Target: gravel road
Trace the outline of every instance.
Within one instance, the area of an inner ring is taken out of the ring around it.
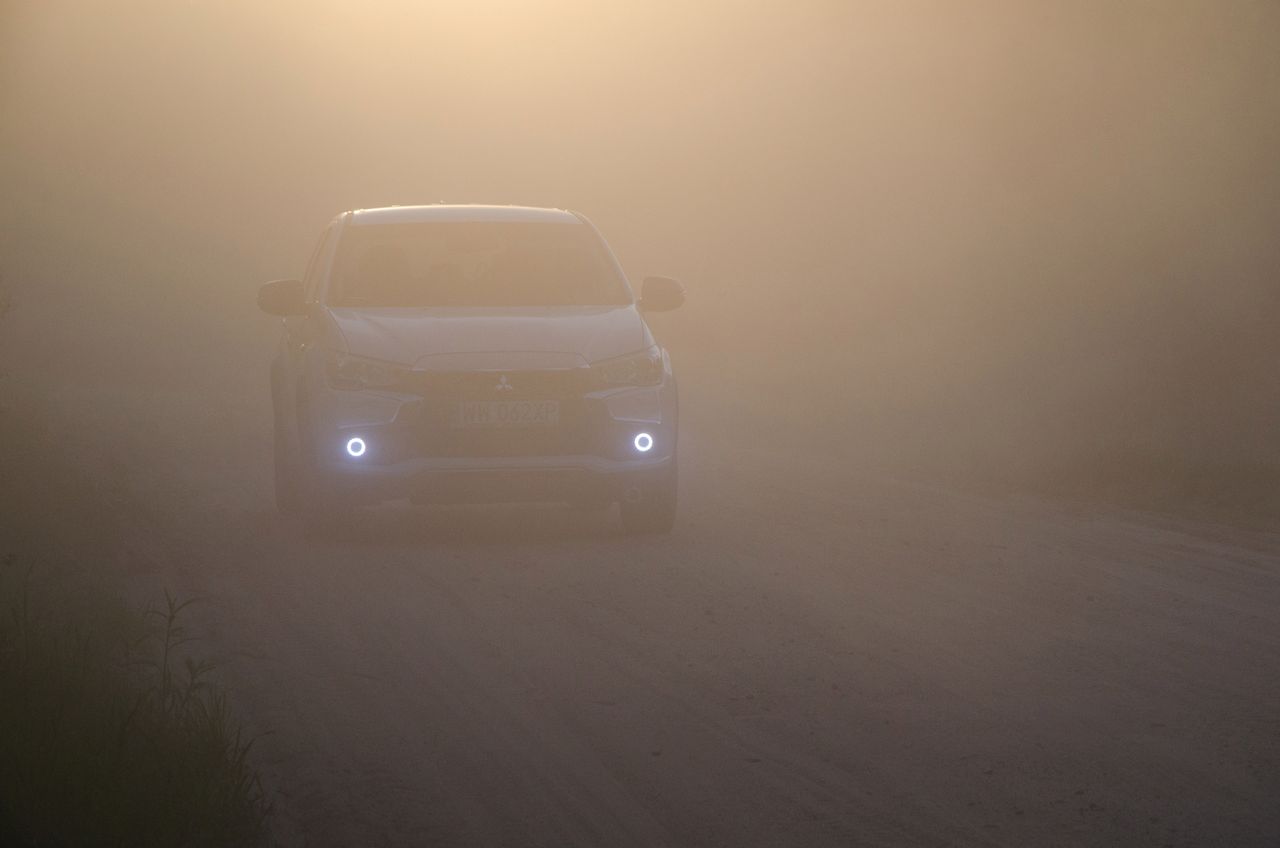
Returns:
[[[254,752],[276,804],[275,833],[284,845],[747,846],[950,845],[1280,845],[1280,534],[1107,507],[955,490],[795,452],[749,450],[723,433],[705,374],[686,375],[681,518],[672,537],[633,539],[618,534],[614,516],[557,508],[371,509],[335,538],[310,539],[278,521],[271,510],[265,377],[235,359],[198,373],[121,378],[113,369],[39,367],[31,327],[9,335],[7,385],[8,402],[47,415],[46,435],[91,478],[116,489],[126,520],[104,545],[131,586],[201,597],[198,620],[255,743]]]

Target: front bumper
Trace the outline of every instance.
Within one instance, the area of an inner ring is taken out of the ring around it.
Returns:
[[[328,486],[353,500],[366,503],[400,498],[436,502],[621,500],[632,487],[647,485],[673,468],[677,441],[675,381],[669,378],[659,387],[615,388],[559,399],[565,412],[560,426],[553,428],[462,432],[444,425],[446,409],[460,399],[376,391],[349,391],[324,387],[313,396],[310,413],[310,435],[317,468]],[[346,446],[353,437],[364,441],[361,456],[351,456]],[[650,450],[638,451],[635,438],[643,432],[652,437]]]
[[[645,490],[656,485],[674,466],[674,459],[669,457],[662,461],[602,464],[590,458],[574,458],[568,463],[539,460],[491,462],[439,463],[426,460],[400,463],[390,468],[353,468],[349,466],[331,465],[324,470],[325,483],[352,503],[374,503],[405,498],[418,503],[600,502],[605,503],[625,499],[631,490]]]

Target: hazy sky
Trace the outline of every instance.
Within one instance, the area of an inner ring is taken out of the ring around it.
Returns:
[[[1274,372],[1250,322],[1275,305],[1280,211],[1280,4],[1272,2],[935,2],[619,3],[513,0],[498,2],[7,2],[0,3],[0,242],[11,270],[41,251],[85,245],[173,282],[172,269],[200,268],[184,277],[186,297],[209,298],[211,268],[243,299],[257,279],[298,273],[323,222],[343,208],[430,201],[524,203],[577,207],[603,227],[633,275],[672,272],[703,292],[690,309],[705,338],[725,344],[771,329],[771,347],[802,359],[810,347],[845,352],[848,367],[908,407],[947,396],[1006,398],[1055,386],[1055,403],[1071,406],[1158,390],[1162,399],[1125,414],[1150,422],[1172,395],[1154,387],[1187,373],[1186,351],[1194,351],[1199,389],[1177,392],[1179,410],[1219,404],[1233,374]]]

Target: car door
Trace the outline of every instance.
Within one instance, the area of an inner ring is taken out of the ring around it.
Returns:
[[[273,368],[272,383],[276,414],[286,428],[306,440],[301,424],[302,412],[306,399],[306,378],[308,353],[314,347],[321,331],[319,314],[315,307],[326,258],[331,251],[330,246],[334,240],[335,224],[330,224],[322,234],[308,262],[302,281],[308,307],[307,314],[282,318],[283,331],[281,344]]]

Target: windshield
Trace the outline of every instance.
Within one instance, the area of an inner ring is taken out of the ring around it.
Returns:
[[[330,281],[328,303],[344,307],[497,307],[626,305],[632,302],[630,292],[603,244],[592,228],[577,222],[432,222],[347,227],[342,236]]]

